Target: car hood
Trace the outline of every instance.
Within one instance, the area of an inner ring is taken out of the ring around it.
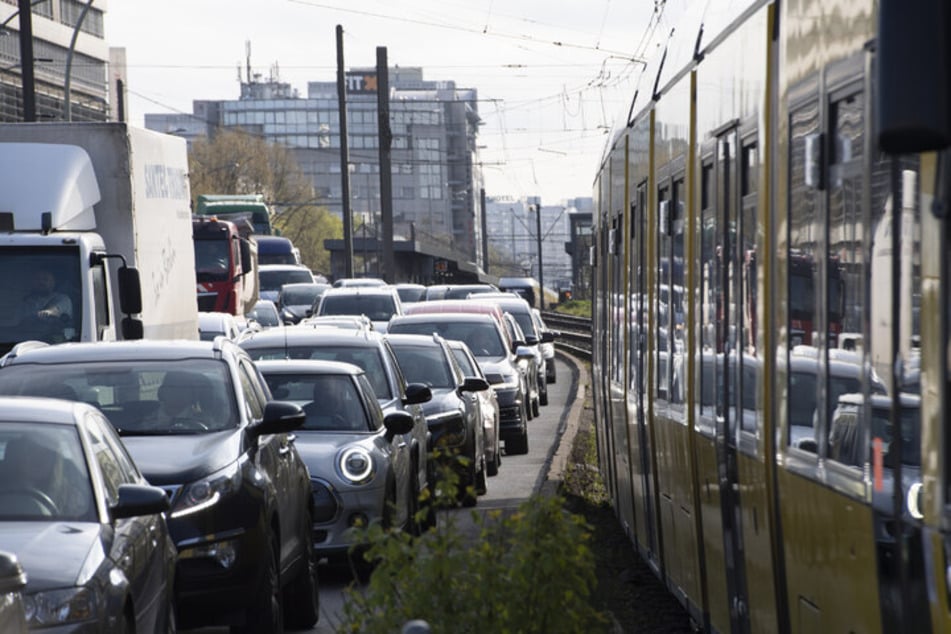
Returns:
[[[0,542],[5,550],[15,553],[22,565],[28,579],[27,592],[34,592],[54,588],[68,587],[78,585],[80,573],[88,560],[94,564],[96,559],[103,560],[105,556],[100,538],[101,524],[88,522],[1,522],[0,527]],[[92,571],[98,566],[92,565]]]
[[[429,416],[448,411],[458,411],[461,407],[460,398],[454,389],[448,388],[431,388],[432,394],[432,400],[422,404],[422,408],[425,415]]]
[[[236,460],[242,450],[244,435],[243,429],[232,429],[214,433],[195,435],[153,436],[126,436],[121,438],[143,474],[151,484],[158,486],[174,484],[187,484],[222,469]]]
[[[286,310],[298,318],[302,318],[307,316],[307,312],[311,309],[311,305],[307,304],[305,305],[287,305],[283,307],[283,310]]]
[[[276,303],[279,295],[279,291],[275,290],[274,291],[268,290],[261,290],[259,293],[259,299],[272,301]]]
[[[299,454],[313,476],[320,476],[334,469],[334,458],[342,447],[354,445],[364,445],[368,442],[372,442],[373,434],[349,432],[325,432],[297,431],[295,445]]]

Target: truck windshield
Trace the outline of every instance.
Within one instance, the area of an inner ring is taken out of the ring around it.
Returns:
[[[231,243],[230,239],[196,239],[194,242],[197,282],[206,282],[226,280],[229,278],[229,263]]]
[[[36,340],[53,343],[79,340],[82,330],[81,317],[83,313],[79,251],[77,247],[46,249],[38,247],[0,249],[0,337],[0,352],[4,353],[17,343],[28,340]]]

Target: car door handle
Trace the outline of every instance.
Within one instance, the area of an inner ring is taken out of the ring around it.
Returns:
[[[282,445],[279,449],[279,455],[283,456],[289,454],[292,448],[289,443],[284,445]]]
[[[296,435],[292,433],[287,435],[287,443],[290,444],[295,442],[296,440]]]

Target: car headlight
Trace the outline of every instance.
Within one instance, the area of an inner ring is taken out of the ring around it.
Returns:
[[[520,375],[514,372],[502,372],[487,374],[486,376],[490,383],[498,389],[517,389],[520,384]]]
[[[98,620],[98,594],[95,588],[86,586],[52,590],[24,595],[23,599],[26,617],[31,629],[78,623]]]
[[[207,477],[185,486],[180,496],[174,501],[170,517],[174,519],[192,514],[213,506],[221,499],[239,490],[241,483],[241,460],[232,463],[223,469]]]
[[[374,463],[372,457],[368,451],[362,447],[350,447],[342,451],[338,454],[337,465],[340,475],[349,482],[356,485],[362,485],[371,482],[375,476],[375,472]]]

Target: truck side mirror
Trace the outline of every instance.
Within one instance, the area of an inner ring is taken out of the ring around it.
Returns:
[[[142,301],[140,277],[136,268],[123,265],[118,269],[118,273],[120,308],[121,312],[127,315],[142,313]]]
[[[144,328],[142,320],[126,316],[128,317],[123,318],[121,326],[122,332],[122,338],[125,340],[139,340],[144,338]]]
[[[246,275],[252,272],[253,265],[250,242],[245,239],[239,239],[240,261],[242,271],[242,275]]]

